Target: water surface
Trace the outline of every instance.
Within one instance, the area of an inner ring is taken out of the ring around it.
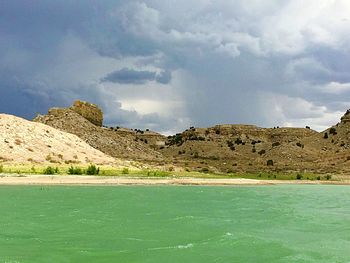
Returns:
[[[118,187],[46,186],[0,186],[0,262],[161,262],[264,262],[268,263],[313,262],[350,262],[350,186],[282,185],[280,186],[209,187],[187,186],[122,186]]]

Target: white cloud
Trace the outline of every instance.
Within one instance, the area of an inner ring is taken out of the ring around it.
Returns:
[[[330,82],[325,85],[320,87],[319,90],[324,93],[331,94],[335,94],[339,95],[340,94],[349,93],[350,91],[350,83],[346,83]]]
[[[271,126],[302,127],[309,126],[313,129],[320,131],[322,131],[335,124],[339,121],[344,112],[340,111],[329,111],[326,106],[318,106],[302,98],[296,97],[290,97],[283,95],[270,93],[272,94],[262,94],[261,100],[264,115],[268,115],[265,117],[270,120]]]

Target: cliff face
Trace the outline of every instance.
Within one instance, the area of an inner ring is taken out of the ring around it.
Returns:
[[[101,127],[103,122],[103,114],[102,110],[96,105],[78,100],[74,102],[74,104],[69,108],[74,111],[95,125]]]

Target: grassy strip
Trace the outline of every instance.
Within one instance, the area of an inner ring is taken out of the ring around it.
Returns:
[[[163,178],[167,177],[184,178],[200,178],[217,179],[221,178],[225,179],[232,178],[240,178],[264,180],[336,180],[330,175],[321,175],[310,173],[270,173],[266,172],[256,173],[232,173],[224,174],[208,172],[182,171],[143,170],[134,170],[127,168],[117,168],[110,166],[104,166],[98,167],[94,165],[84,166],[59,165],[57,166],[27,165],[0,165],[0,173],[9,174],[25,175],[34,174],[50,174],[65,175],[69,174],[86,175],[111,176],[136,177],[142,177]]]

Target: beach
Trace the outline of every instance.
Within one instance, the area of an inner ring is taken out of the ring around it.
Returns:
[[[19,175],[9,175],[3,174],[0,178],[0,185],[112,185],[110,186],[117,185],[210,185],[214,186],[227,185],[262,185],[297,184],[323,184],[346,185],[350,185],[350,180],[334,181],[306,180],[262,180],[239,178],[222,178],[224,179],[217,178],[213,179],[203,178],[174,178],[168,177],[164,178],[148,177],[149,178],[141,177],[123,177],[99,176],[55,175],[25,175],[27,176]]]

